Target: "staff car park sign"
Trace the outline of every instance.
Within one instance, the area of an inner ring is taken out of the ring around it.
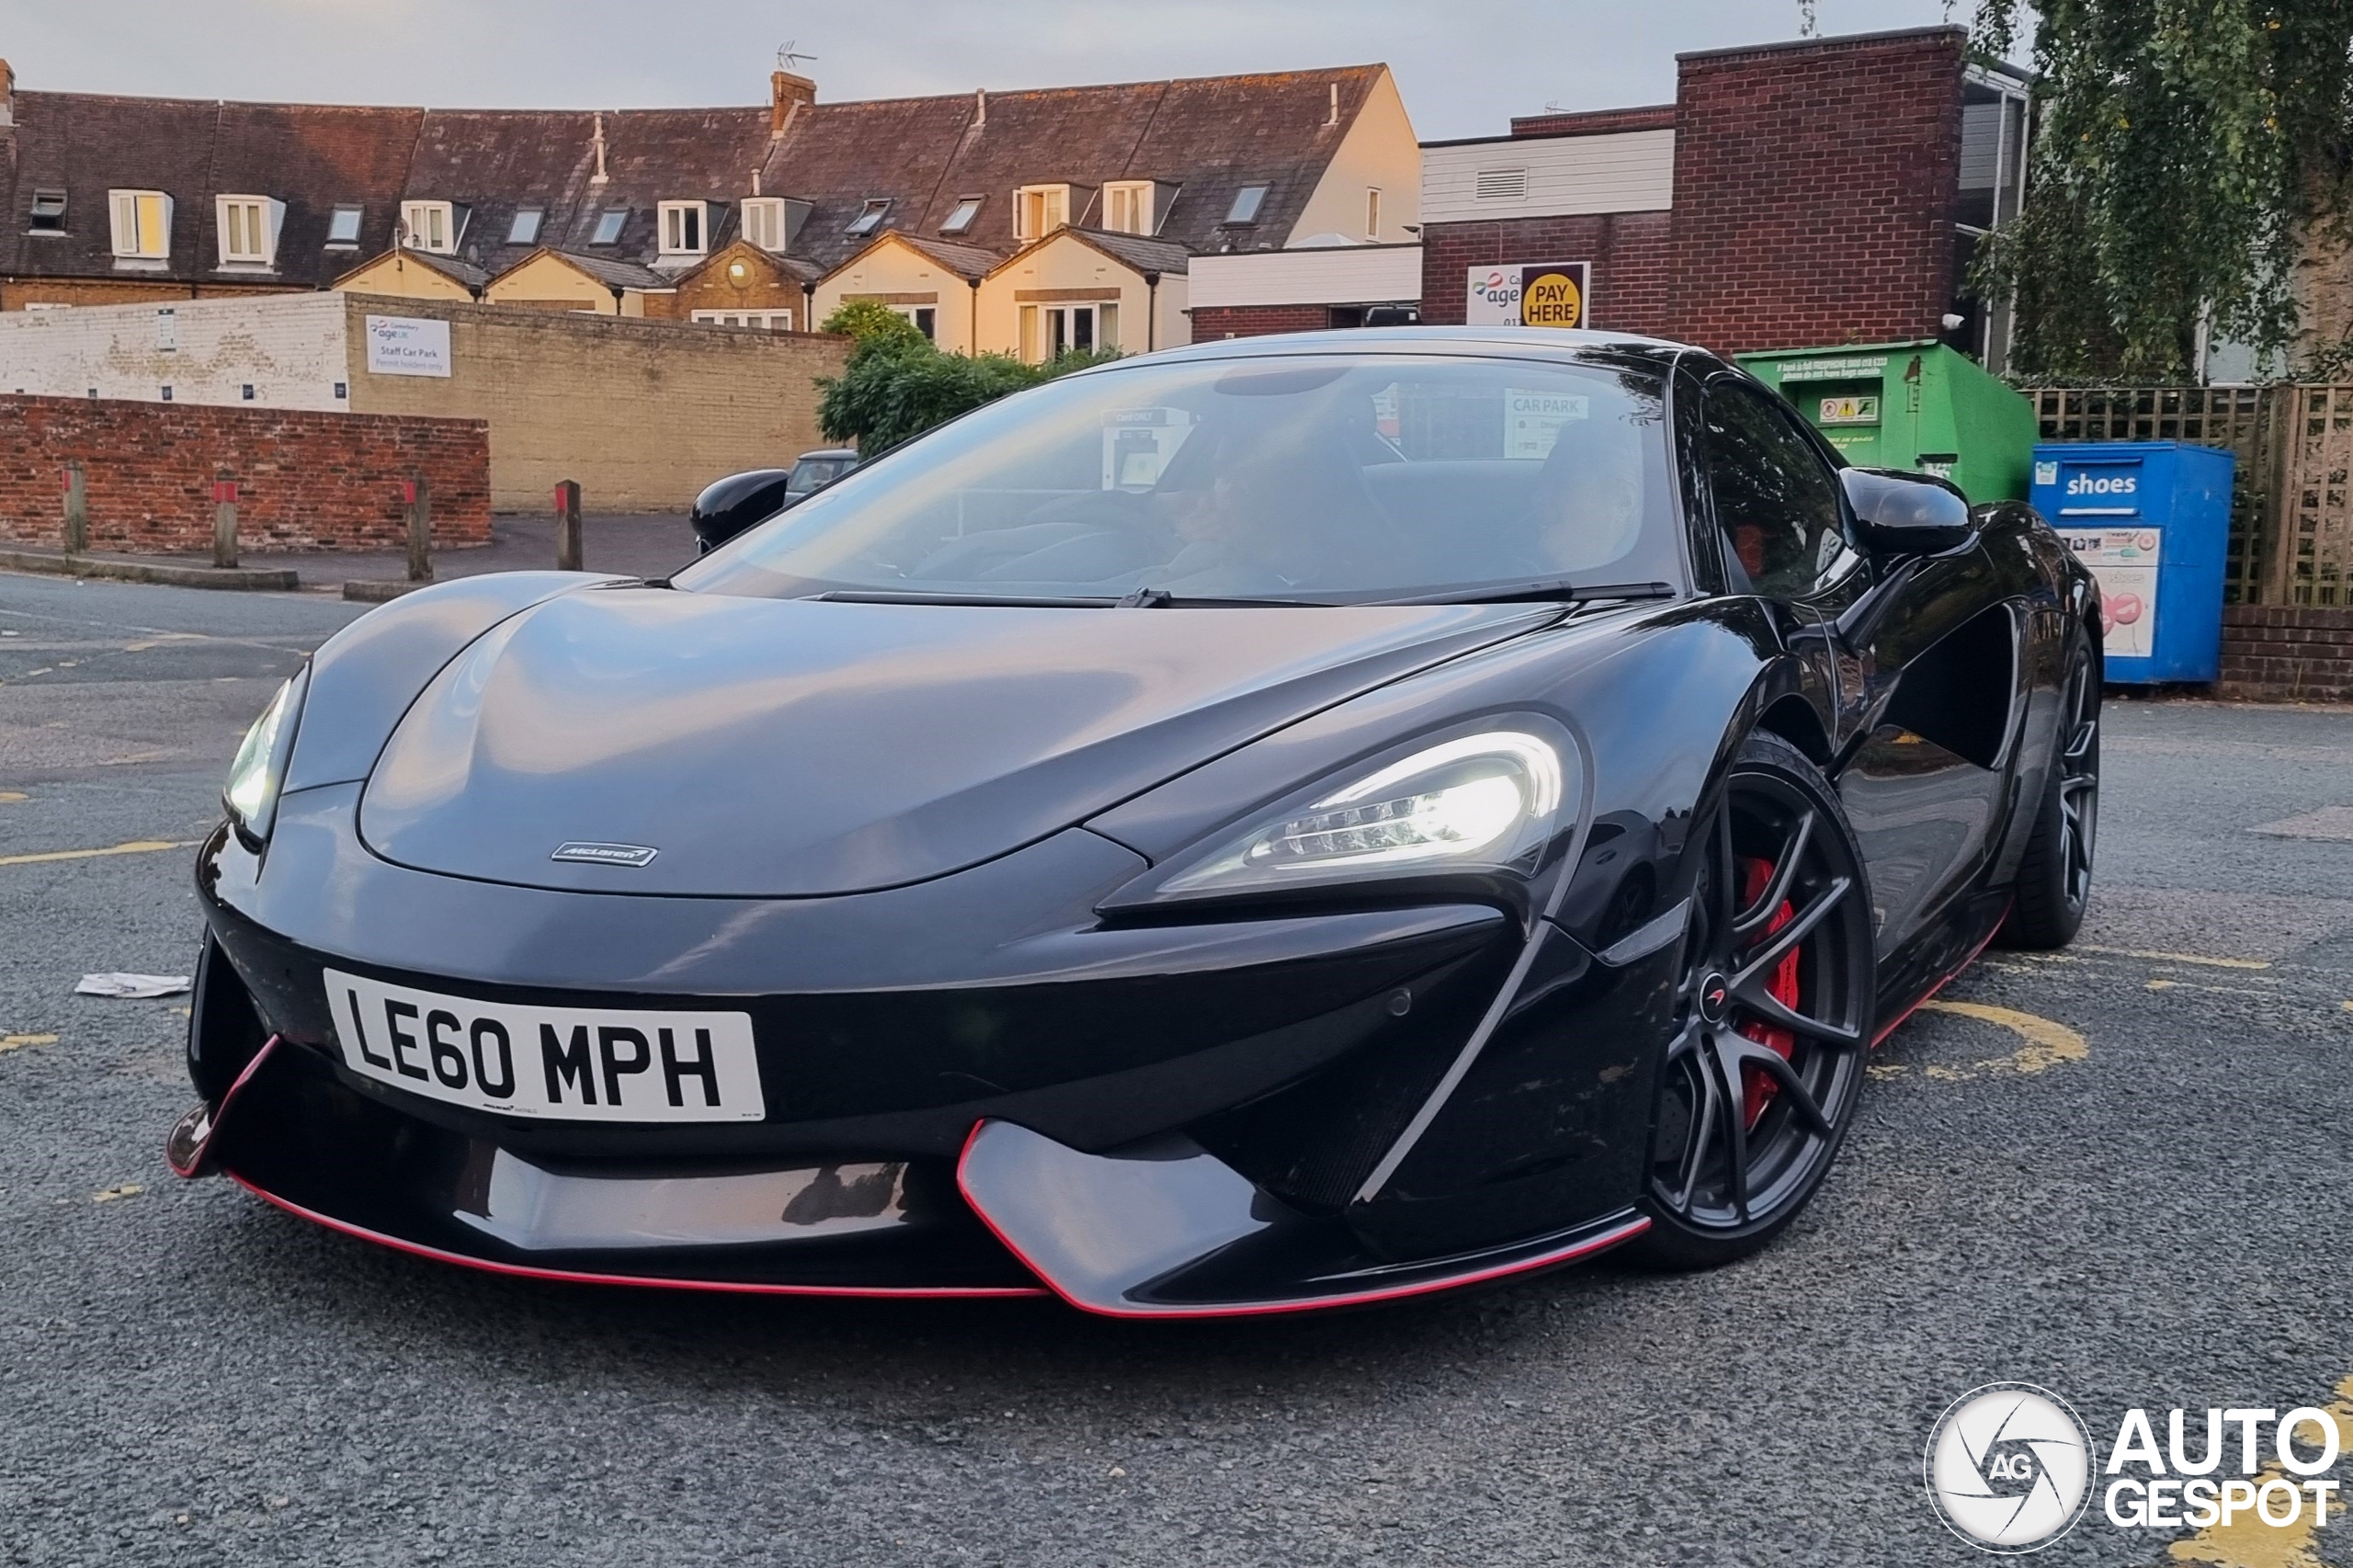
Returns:
[[[452,373],[449,325],[446,321],[372,315],[365,316],[367,348],[366,367],[369,373],[449,378]]]
[[[1581,328],[1590,326],[1590,262],[1579,261],[1547,264],[1509,264],[1469,268],[1465,319],[1468,325],[1506,324],[1557,328]]]

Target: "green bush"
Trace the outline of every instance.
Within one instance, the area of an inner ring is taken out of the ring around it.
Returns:
[[[895,311],[870,301],[844,304],[822,324],[822,330],[850,335],[857,342],[840,377],[820,379],[819,425],[826,439],[854,443],[870,458],[983,404],[1074,370],[1118,358],[1117,350],[1065,355],[1047,364],[1033,366],[999,353],[975,356],[942,353]]]

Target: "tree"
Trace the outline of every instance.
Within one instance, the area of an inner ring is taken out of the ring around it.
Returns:
[[[1990,58],[2012,51],[2023,20],[2032,20],[2040,124],[2024,209],[1982,252],[1974,284],[1988,296],[2016,290],[2019,307],[2015,364],[2028,373],[2176,378],[2188,372],[2199,324],[2270,355],[2290,350],[2306,368],[2353,355],[2353,278],[2347,278],[2347,173],[2353,139],[2353,0],[1979,0],[1975,45]]]
[[[821,331],[845,333],[857,340],[841,377],[820,379],[819,426],[827,439],[856,442],[861,453],[872,457],[974,408],[1075,369],[1118,358],[1117,350],[1065,354],[1043,365],[1030,365],[1001,353],[973,356],[942,353],[908,322],[887,307],[870,301],[844,304],[822,324]]]

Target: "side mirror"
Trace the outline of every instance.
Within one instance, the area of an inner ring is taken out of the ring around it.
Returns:
[[[1881,558],[1941,554],[1967,544],[1975,534],[1968,501],[1956,486],[1933,476],[1897,470],[1849,468],[1839,472],[1845,493],[1859,524],[1865,545],[1870,553]]]
[[[786,492],[791,471],[782,469],[763,469],[734,474],[713,483],[698,494],[688,517],[697,538],[699,552],[705,552],[780,511],[787,504]]]

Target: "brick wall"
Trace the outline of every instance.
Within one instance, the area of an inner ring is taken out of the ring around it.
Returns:
[[[1673,242],[1677,261],[1672,316],[1677,335],[1722,352],[1936,336],[1950,299],[1954,204],[1957,199],[1963,34],[1955,28],[1685,56],[1679,61]]]
[[[1510,122],[1513,136],[1537,136],[1564,134],[1587,134],[1672,129],[1676,123],[1677,105],[1665,104],[1610,109],[1552,112],[1513,118]]]
[[[247,550],[397,548],[406,538],[403,481],[419,472],[429,483],[437,549],[487,543],[490,521],[488,430],[481,421],[358,415],[306,411],[0,395],[0,538],[54,546],[63,544],[63,473],[68,460],[85,464],[90,547],[99,551],[210,551],[216,470],[226,467],[239,483],[239,542]]]
[[[1329,326],[1329,306],[1319,304],[1226,307],[1197,307],[1190,312],[1192,342],[1200,343],[1230,337],[1243,337],[1284,333],[1324,330]]]
[[[2236,605],[2224,607],[2220,676],[2214,694],[2228,698],[2276,700],[2353,701],[2353,608]]]
[[[1669,211],[1644,212],[1520,219],[1466,223],[1431,223],[1424,231],[1423,322],[1431,324],[1461,324],[1465,321],[1469,268],[1506,263],[1589,260],[1593,263],[1590,322],[1600,329],[1674,336],[1673,293],[1677,260],[1672,245]]]
[[[238,297],[293,291],[281,288],[175,282],[167,278],[85,279],[23,278],[0,281],[0,310],[19,311],[33,303],[73,305],[104,305]]]

